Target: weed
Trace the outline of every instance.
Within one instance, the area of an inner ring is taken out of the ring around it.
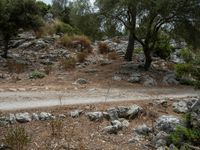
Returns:
[[[119,57],[117,53],[116,52],[112,52],[108,54],[108,59],[113,60],[117,60],[118,56]]]
[[[51,134],[52,136],[57,138],[60,137],[61,137],[64,126],[64,124],[62,120],[60,119],[55,119],[57,120],[53,120],[50,122],[51,130]]]
[[[83,52],[79,53],[77,55],[77,62],[82,63],[86,60],[87,54]]]
[[[7,61],[8,71],[11,73],[15,73],[19,74],[25,71],[26,65],[24,61],[18,60],[14,61],[16,60],[9,60]]]
[[[27,146],[30,142],[31,141],[29,136],[24,127],[17,126],[17,127],[9,129],[7,133],[4,138],[5,143],[10,147],[15,150],[25,150]]]
[[[48,65],[44,67],[44,70],[45,74],[49,75],[50,74],[52,70],[52,66],[50,65]]]
[[[64,69],[65,70],[74,69],[76,65],[76,60],[75,59],[71,57],[72,58],[65,59],[61,59],[60,62],[60,67]]]
[[[105,54],[109,53],[110,50],[107,44],[105,43],[100,42],[99,44],[98,42],[98,49],[100,53],[101,54]]]
[[[34,73],[33,71],[29,77],[31,79],[40,79],[45,77],[47,75],[45,73],[38,71],[34,71]]]

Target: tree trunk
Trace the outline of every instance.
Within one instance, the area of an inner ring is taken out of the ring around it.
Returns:
[[[9,41],[7,40],[5,41],[4,42],[4,49],[2,57],[5,58],[7,58],[8,51],[9,47],[8,48]]]
[[[128,45],[124,59],[127,61],[132,61],[132,56],[133,54],[135,41],[133,36],[130,32],[129,37]]]
[[[142,48],[144,49],[145,61],[144,67],[146,71],[147,70],[150,68],[152,60],[151,55],[151,50],[147,47]]]

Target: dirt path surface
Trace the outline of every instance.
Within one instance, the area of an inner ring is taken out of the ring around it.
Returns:
[[[10,91],[0,92],[0,110],[8,110],[27,109],[32,108],[47,107],[60,105],[83,104],[91,103],[110,102],[123,101],[146,100],[156,99],[171,98],[179,98],[191,96],[198,96],[200,93],[200,91],[196,91],[190,87],[172,88],[146,88],[141,88],[123,89],[117,88],[105,89],[101,88],[81,89],[77,90],[57,91],[24,91],[18,92],[20,91],[12,92]]]

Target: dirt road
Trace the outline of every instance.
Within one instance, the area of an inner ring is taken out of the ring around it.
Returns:
[[[146,100],[156,99],[171,98],[180,98],[190,96],[196,96],[200,95],[200,91],[196,91],[192,88],[188,87],[182,88],[142,88],[122,89],[118,88],[104,89],[98,88],[73,90],[63,91],[29,91],[17,92],[19,91],[12,92],[8,91],[4,92],[0,92],[0,110],[8,110],[27,109],[32,108],[47,107],[61,105],[81,104],[94,103],[107,102],[122,101]]]

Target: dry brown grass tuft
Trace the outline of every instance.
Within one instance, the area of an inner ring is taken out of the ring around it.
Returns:
[[[109,53],[110,50],[107,44],[105,43],[100,42],[99,44],[98,42],[98,49],[100,53],[101,54],[105,54]]]
[[[112,60],[116,60],[120,57],[119,56],[116,52],[112,52],[108,54],[108,59]]]
[[[77,54],[76,59],[77,57],[77,62],[82,63],[86,60],[87,54],[88,53],[82,52],[81,52]]]
[[[76,61],[72,56],[71,58],[65,59],[61,59],[60,62],[60,67],[65,70],[74,69],[76,65]]]
[[[26,67],[26,64],[22,62],[13,60],[8,60],[7,63],[8,71],[11,73],[15,73],[19,74],[25,71]]]
[[[62,120],[60,119],[55,119],[57,120],[52,120],[50,123],[51,129],[51,133],[52,137],[58,138],[61,137],[64,126],[64,124]]]

